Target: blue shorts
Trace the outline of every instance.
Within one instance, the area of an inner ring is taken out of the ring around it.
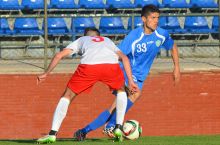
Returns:
[[[133,76],[133,77],[134,82],[139,86],[137,87],[141,90],[139,91],[142,91],[144,81],[137,80],[135,76]],[[128,80],[127,76],[123,70],[124,74],[125,82],[125,86],[128,86]],[[117,91],[115,90],[111,93],[116,96],[117,96]]]
[[[140,90],[142,90],[144,81],[141,81],[137,79],[136,78],[133,74],[133,80],[138,86]],[[125,86],[128,86],[128,79],[126,75],[127,74],[124,74],[125,80]]]
[[[135,76],[133,76],[134,83],[135,82],[138,86],[141,91],[142,91],[144,81],[140,81],[135,79]],[[128,79],[126,75],[127,74],[124,75],[125,79],[125,86],[128,86]],[[115,90],[111,93],[116,96],[117,96],[117,91]]]
[[[133,77],[133,81],[137,84],[140,90],[142,90],[144,81],[140,80],[133,74],[132,77]],[[128,79],[125,71],[122,63],[120,63],[120,66],[123,71],[125,80],[125,86],[128,86]]]

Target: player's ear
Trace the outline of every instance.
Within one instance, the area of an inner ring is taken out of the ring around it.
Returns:
[[[146,23],[147,19],[145,16],[142,16],[141,18],[144,23]]]

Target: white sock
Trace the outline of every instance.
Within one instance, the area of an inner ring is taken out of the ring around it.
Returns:
[[[117,94],[116,103],[116,124],[118,124],[122,125],[123,123],[126,110],[127,104],[127,96],[125,92],[120,92]]]
[[[52,124],[52,126],[51,130],[58,131],[61,125],[61,124],[67,113],[68,107],[70,103],[70,100],[66,98],[62,97],[59,102],[54,113]]]

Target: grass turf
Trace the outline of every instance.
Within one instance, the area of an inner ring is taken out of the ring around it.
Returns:
[[[70,139],[60,139],[55,143],[52,144],[55,145],[104,145],[111,145],[115,144],[126,145],[220,145],[220,135],[213,135],[211,136],[180,136],[182,137],[177,136],[173,136],[169,137],[170,136],[162,137],[142,137],[137,140],[132,140],[134,141],[128,140],[126,140],[122,142],[112,142],[112,140],[106,138],[94,139],[86,139],[86,140],[82,142],[78,142],[74,140]],[[0,140],[0,145],[32,145],[37,143],[33,140]]]

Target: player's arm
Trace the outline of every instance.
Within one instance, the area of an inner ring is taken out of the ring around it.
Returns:
[[[170,50],[171,52],[172,57],[174,65],[174,72],[173,70],[174,79],[175,83],[178,83],[180,79],[180,74],[179,59],[178,50],[177,46],[174,42],[174,41],[170,36],[168,32],[169,31],[164,31],[165,41],[163,45],[164,46],[166,50]]]
[[[122,63],[123,63],[126,74],[128,78],[128,82],[129,83],[128,85],[130,86],[128,86],[130,90],[133,94],[135,92],[139,89],[138,87],[134,82],[132,77],[132,73],[129,60],[126,55],[125,55],[120,51],[118,51],[116,52],[119,57],[120,60],[121,58]]]
[[[62,58],[70,55],[71,53],[72,55],[72,49],[63,49],[63,50],[55,55],[52,59],[48,67],[44,73],[40,75],[38,75],[37,79],[37,83],[39,83],[43,81],[47,76],[56,66]]]
[[[171,48],[171,53],[174,65],[174,71],[173,71],[175,83],[178,83],[180,80],[180,73],[179,60],[178,49],[176,44],[174,43],[172,50]]]

